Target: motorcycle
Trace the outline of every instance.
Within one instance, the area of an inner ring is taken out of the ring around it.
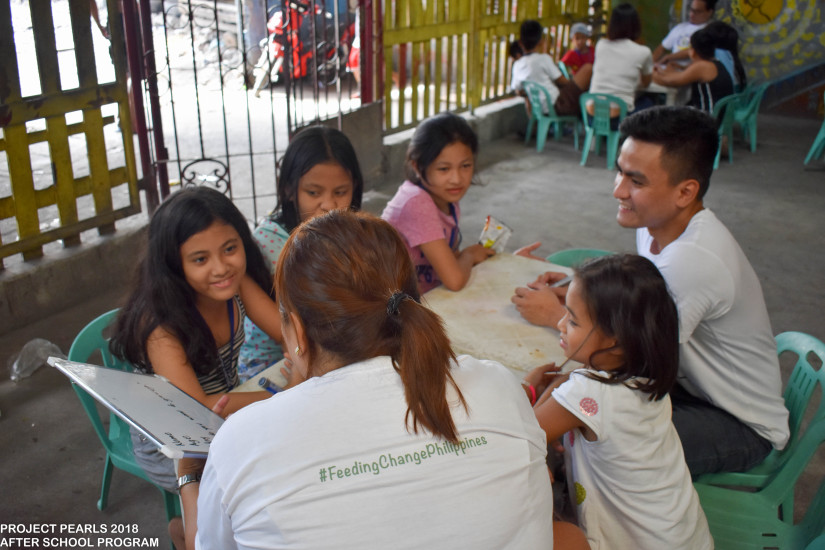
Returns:
[[[344,24],[339,35],[339,45],[335,46],[335,37],[334,26],[327,23],[335,17],[319,3],[314,6],[316,44],[315,51],[310,47],[303,47],[307,43],[311,44],[312,22],[306,17],[312,6],[310,2],[303,0],[289,0],[286,11],[277,6],[271,8],[267,24],[268,36],[260,42],[262,53],[253,70],[255,76],[254,93],[257,98],[264,86],[277,83],[285,77],[284,65],[288,54],[290,57],[291,77],[296,80],[308,76],[314,61],[320,85],[333,85],[344,69],[338,61],[342,59],[347,60],[349,48],[354,36],[354,24]]]

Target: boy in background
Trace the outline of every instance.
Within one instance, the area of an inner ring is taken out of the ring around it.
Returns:
[[[592,72],[592,66],[594,62],[594,50],[588,44],[591,32],[587,25],[583,23],[576,23],[570,28],[571,48],[560,60],[568,67],[571,75],[574,75],[586,65],[590,64]]]
[[[549,93],[557,115],[580,115],[579,100],[581,93],[589,87],[590,77],[592,73],[592,65],[589,70],[584,66],[573,76],[572,81],[565,78],[551,56],[543,52],[544,48],[544,29],[538,21],[532,20],[527,20],[522,23],[520,30],[520,42],[525,54],[514,62],[512,69],[511,88],[518,94],[524,96],[522,83],[526,80],[535,82],[543,86]]]

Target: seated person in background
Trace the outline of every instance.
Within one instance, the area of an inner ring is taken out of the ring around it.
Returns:
[[[690,37],[691,47],[688,51],[692,61],[687,67],[681,68],[672,64],[665,67],[658,65],[654,68],[653,81],[660,85],[676,87],[691,85],[691,95],[688,105],[712,114],[715,103],[723,98],[734,93],[733,79],[721,62],[714,58],[715,45],[712,33],[703,28],[695,33]]]
[[[689,9],[689,20],[678,24],[670,31],[653,53],[653,59],[656,63],[665,65],[674,62],[684,66],[690,63],[687,50],[690,46],[690,38],[693,33],[701,29],[712,19],[716,4],[716,0],[692,0]]]
[[[448,540],[467,548],[567,549],[588,547],[578,527],[554,522],[551,484],[545,463],[546,439],[517,379],[503,365],[466,356],[455,358],[441,319],[421,303],[415,271],[402,238],[388,223],[368,214],[336,210],[305,222],[292,233],[278,263],[275,282],[285,340],[296,370],[304,381],[276,397],[234,414],[221,426],[211,446],[205,469],[202,461],[181,460],[180,475],[203,473],[201,483],[186,483],[181,489],[188,543],[204,550],[233,548],[398,549],[442,548]]]
[[[523,49],[518,41],[512,41],[508,47],[508,55],[512,58],[514,62],[521,58],[525,54]]]
[[[543,52],[544,46],[544,29],[538,21],[528,20],[522,23],[520,30],[520,42],[525,54],[514,63],[512,68],[511,89],[520,95],[524,95],[522,82],[526,80],[535,82],[543,86],[550,94],[556,113],[560,115],[576,115],[580,114],[579,97],[583,91],[588,89],[592,70],[584,67],[572,77],[572,81],[566,79],[551,56]]]
[[[623,3],[615,7],[611,14],[608,26],[607,37],[597,42],[595,50],[595,61],[593,69],[593,77],[589,92],[594,93],[604,93],[617,96],[627,104],[628,112],[648,107],[653,103],[635,104],[635,96],[638,88],[646,88],[650,82],[653,63],[651,53],[649,48],[636,42],[641,34],[641,22],[637,11],[631,4]],[[619,108],[611,109],[611,116],[619,116]]]
[[[713,40],[715,49],[714,57],[723,64],[733,80],[735,92],[738,92],[745,88],[747,81],[746,73],[739,56],[739,35],[735,28],[728,24],[721,21],[711,21],[703,30],[711,35]]]
[[[591,65],[591,71],[594,60],[594,54],[593,50],[588,43],[591,32],[587,25],[583,23],[576,23],[570,28],[571,47],[561,60],[568,68],[571,74],[575,75],[580,69],[586,65]]]
[[[716,123],[708,114],[690,107],[654,107],[626,119],[620,127],[626,139],[621,148],[613,194],[619,203],[617,221],[622,227],[636,228],[638,253],[652,261],[661,272],[675,300],[679,315],[680,362],[676,388],[672,391],[673,421],[684,448],[686,461],[693,476],[711,472],[744,471],[762,462],[772,448],[783,449],[789,437],[788,413],[783,400],[776,347],[759,279],[732,234],[701,201],[708,188],[718,143]],[[560,273],[546,273],[528,288],[517,288],[513,301],[524,317],[533,323],[554,326],[564,313],[560,289],[545,285],[565,277]]]

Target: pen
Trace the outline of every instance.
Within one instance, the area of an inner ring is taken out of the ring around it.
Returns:
[[[259,386],[272,394],[276,394],[283,389],[272,383],[269,379],[265,377],[261,377],[258,381]]]
[[[556,282],[549,285],[551,287],[562,287],[567,285],[572,281],[573,277],[572,275],[568,276],[567,276],[560,280]]]

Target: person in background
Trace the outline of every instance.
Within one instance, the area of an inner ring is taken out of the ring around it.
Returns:
[[[575,74],[586,65],[591,65],[591,70],[594,63],[594,52],[588,43],[591,33],[589,27],[583,23],[576,23],[570,27],[571,47],[560,60],[568,67],[571,74]]]
[[[575,488],[575,512],[592,548],[632,548],[640,550],[678,549],[687,550],[711,549],[714,545],[685,461],[682,446],[671,419],[670,390],[676,381],[679,359],[677,310],[661,274],[648,259],[629,254],[598,257],[576,268],[566,296],[565,314],[558,325],[564,355],[584,366],[563,375],[552,365],[536,368],[524,378],[531,402],[551,382],[551,391],[544,391],[533,409],[550,443],[562,438],[568,461],[568,487]]]
[[[511,89],[520,95],[524,96],[522,82],[526,80],[535,82],[542,86],[548,91],[556,113],[560,115],[573,115],[580,116],[579,98],[582,92],[590,87],[591,69],[584,67],[569,80],[564,77],[552,57],[545,53],[544,29],[538,21],[532,20],[526,20],[520,26],[520,42],[525,54],[513,64],[511,78]],[[529,112],[529,101],[527,107]]]
[[[303,129],[291,141],[281,162],[277,188],[278,202],[273,212],[259,223],[252,235],[264,257],[270,275],[274,275],[279,255],[290,234],[301,222],[334,209],[360,209],[363,191],[363,179],[355,151],[349,139],[339,130],[322,126],[317,126]],[[245,339],[241,349],[238,367],[239,375],[242,381],[250,378],[285,356],[279,344],[247,318],[244,322]]]
[[[407,179],[386,206],[381,217],[391,223],[403,237],[415,266],[421,293],[441,284],[451,290],[460,290],[467,284],[473,266],[492,256],[496,252],[477,243],[461,249],[460,214],[459,200],[466,194],[473,180],[478,146],[477,136],[464,118],[446,111],[422,121],[416,129],[408,147],[406,159]]]
[[[735,92],[741,92],[747,85],[747,78],[746,73],[739,56],[739,35],[735,28],[728,24],[721,21],[711,21],[703,30],[711,35],[714,43],[715,48],[714,57],[723,64],[733,80]]]
[[[628,113],[651,106],[653,102],[648,98],[636,104],[636,93],[639,88],[645,88],[650,84],[653,65],[650,49],[646,46],[636,43],[641,34],[641,21],[637,10],[627,2],[616,6],[611,13],[606,38],[598,41],[595,48],[595,60],[590,92],[610,94],[622,99],[627,105]],[[619,106],[611,107],[611,117],[619,117]],[[588,112],[592,113],[592,107],[588,106]]]
[[[286,344],[293,353],[294,369],[306,380],[268,400],[231,415],[211,443],[205,469],[202,461],[182,460],[179,469],[188,545],[202,549],[256,548],[360,550],[366,548],[420,549],[444,547],[447,540],[468,548],[587,548],[581,530],[569,524],[554,524],[550,479],[545,464],[546,440],[516,378],[503,365],[466,356],[455,357],[440,318],[421,303],[417,278],[403,239],[387,222],[365,213],[336,210],[302,223],[289,238],[277,267],[275,282]]]
[[[687,105],[707,112],[712,113],[716,104],[722,99],[734,93],[733,79],[722,63],[713,56],[716,48],[715,36],[706,29],[701,29],[693,34],[690,39],[691,45],[689,52],[691,63],[684,68],[675,64],[664,66],[657,65],[654,70],[653,79],[657,84],[674,87],[691,86],[691,95]]]
[[[688,51],[690,44],[690,38],[693,33],[705,27],[712,18],[715,10],[716,0],[691,0],[689,10],[689,21],[677,24],[667,35],[653,53],[653,60],[658,64],[666,65],[673,62],[685,67],[690,61]]]
[[[524,54],[524,51],[519,41],[512,41],[508,47],[508,55],[514,62],[521,58]]]

